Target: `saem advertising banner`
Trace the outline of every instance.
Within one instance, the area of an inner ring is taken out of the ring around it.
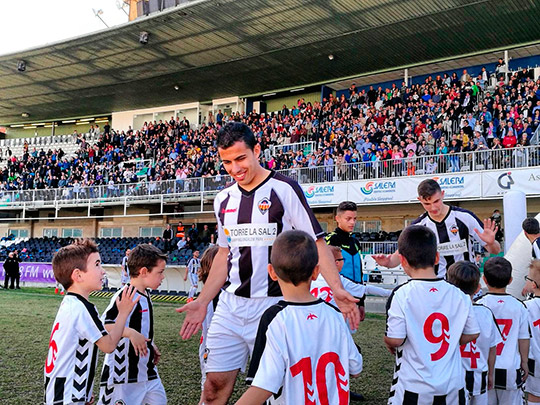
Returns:
[[[451,174],[432,176],[419,176],[377,180],[363,181],[352,182],[348,184],[349,189],[348,194],[349,198],[357,203],[372,203],[401,202],[414,201],[417,197],[417,188],[420,182],[428,178],[436,180],[444,191],[446,198],[472,198],[481,196],[481,173],[458,173],[456,174]]]
[[[522,191],[527,195],[536,195],[540,194],[540,168],[515,169],[510,169],[505,171],[489,172],[484,172],[482,192],[483,197],[492,197],[503,196],[507,191],[514,190]]]
[[[337,205],[342,201],[348,200],[347,194],[348,184],[342,182],[336,183],[303,184],[301,185],[309,205]]]
[[[19,272],[20,270],[20,281],[23,282],[48,283],[55,284],[56,282],[55,278],[53,273],[52,264],[48,263],[20,263]],[[5,277],[5,271],[2,263],[0,263],[0,280],[4,281]]]

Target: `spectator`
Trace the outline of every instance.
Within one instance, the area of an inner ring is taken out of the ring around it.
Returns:
[[[8,257],[4,263],[5,280],[4,281],[4,288],[8,290],[8,284],[10,289],[20,289],[19,282],[20,284],[20,276],[19,265],[20,261],[17,250],[9,253]]]
[[[164,241],[164,249],[165,253],[167,253],[171,252],[171,242],[173,234],[173,232],[170,224],[166,224],[166,228],[163,232],[162,237]]]

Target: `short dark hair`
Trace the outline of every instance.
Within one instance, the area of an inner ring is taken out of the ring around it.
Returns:
[[[481,276],[478,268],[475,264],[468,261],[459,261],[452,264],[447,270],[446,276],[448,281],[449,282],[457,287],[467,295],[473,295],[477,290]]]
[[[249,149],[253,150],[257,142],[256,138],[251,130],[246,124],[238,122],[232,122],[226,124],[219,130],[217,138],[217,147],[222,149],[226,149],[234,145],[236,142],[240,141],[244,142]]]
[[[419,185],[417,189],[418,195],[421,198],[426,199],[431,197],[437,193],[437,192],[441,192],[441,190],[440,186],[435,180],[431,179],[427,179],[422,181]]]
[[[154,245],[148,244],[140,244],[133,249],[130,254],[128,260],[128,268],[131,277],[138,277],[141,269],[145,266],[150,273],[153,268],[157,266],[159,260],[167,261],[167,255]]]
[[[512,274],[512,266],[510,262],[506,259],[502,257],[497,256],[489,259],[485,262],[484,267],[484,275],[486,279],[487,284],[492,287],[497,288],[505,288],[510,282]]]
[[[352,211],[356,212],[357,210],[357,204],[351,201],[344,201],[340,203],[337,208],[337,212],[336,212],[338,215],[346,211]]]
[[[87,268],[87,261],[90,254],[99,252],[97,244],[93,241],[89,239],[76,239],[73,243],[58,250],[54,255],[52,261],[53,272],[56,280],[67,290],[73,283],[71,276],[74,270],[78,268],[82,271],[86,272]]]
[[[535,218],[526,218],[522,223],[522,227],[525,232],[532,235],[540,233],[540,225],[537,219]]]
[[[435,264],[437,252],[437,240],[434,232],[425,226],[415,225],[411,225],[403,230],[400,235],[398,241],[398,251],[407,261],[412,268],[419,269],[429,267],[433,267]]]
[[[304,231],[296,230],[282,232],[276,239],[272,247],[271,256],[271,263],[278,277],[285,282],[291,283],[296,286],[303,282],[309,281],[318,262],[318,252],[315,242],[311,236]]]

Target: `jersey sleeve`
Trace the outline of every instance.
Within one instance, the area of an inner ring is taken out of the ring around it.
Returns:
[[[520,314],[520,319],[518,339],[530,339],[531,337],[529,329],[528,320],[528,313],[527,309],[524,305],[521,309]]]
[[[362,372],[363,368],[363,358],[360,352],[359,347],[355,344],[349,331],[346,331],[346,335],[349,343],[349,373],[352,375],[356,375]]]
[[[287,208],[289,217],[294,229],[302,230],[310,235],[316,240],[323,236],[324,232],[308,204],[303,191],[297,183],[291,181],[290,185],[292,189],[287,200],[289,202]]]
[[[108,334],[104,326],[99,317],[99,315],[94,305],[88,304],[90,305],[84,305],[81,309],[77,318],[76,324],[76,328],[78,335],[94,343],[102,337]]]
[[[475,315],[473,310],[472,303],[469,297],[464,295],[463,299],[465,300],[468,311],[466,322],[463,330],[463,334],[476,334],[481,332]]]
[[[355,283],[344,277],[340,276],[341,281],[345,290],[350,293],[353,297],[361,298],[365,296],[366,294],[367,288],[366,286],[361,284]]]
[[[380,296],[385,297],[389,297],[391,294],[391,290],[380,287],[378,287],[370,285],[366,285],[366,294]]]
[[[283,385],[287,366],[284,355],[281,351],[286,347],[284,341],[285,331],[281,330],[277,322],[272,322],[268,327],[265,334],[264,348],[259,347],[260,353],[257,370],[249,370],[248,379],[252,378],[251,385],[271,392],[276,394]],[[262,343],[258,336],[259,343]]]
[[[387,319],[385,336],[392,338],[401,339],[405,339],[407,335],[406,332],[406,320],[405,315],[398,296],[394,293],[389,297],[387,315]]]

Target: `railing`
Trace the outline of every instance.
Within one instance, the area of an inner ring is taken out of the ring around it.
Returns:
[[[540,166],[540,145],[525,147],[439,155],[419,156],[408,158],[313,167],[285,169],[280,172],[302,183],[315,183],[399,177],[403,176],[444,174],[456,172],[470,172],[484,170],[496,170],[535,166]],[[211,198],[219,191],[233,183],[232,178],[226,174],[213,177],[189,178],[180,180],[150,181],[82,187],[76,184],[65,188],[30,190],[0,191],[0,207],[9,208],[18,207],[37,208],[89,205],[112,205],[148,202],[168,202],[193,199],[200,199],[202,205],[204,199]]]
[[[276,156],[281,149],[285,153],[292,151],[296,153],[298,151],[302,151],[305,157],[306,156],[314,152],[316,145],[314,141],[307,141],[309,142],[288,143],[277,145],[273,145],[270,147],[271,155]]]
[[[428,174],[432,175],[462,172],[471,172],[483,170],[494,170],[536,166],[540,165],[540,146],[534,146],[495,150],[487,150],[471,152],[453,153],[408,157],[397,159],[383,160],[324,166],[291,168],[280,171],[300,183],[317,183],[369,179],[392,178],[405,176],[424,175]]]

